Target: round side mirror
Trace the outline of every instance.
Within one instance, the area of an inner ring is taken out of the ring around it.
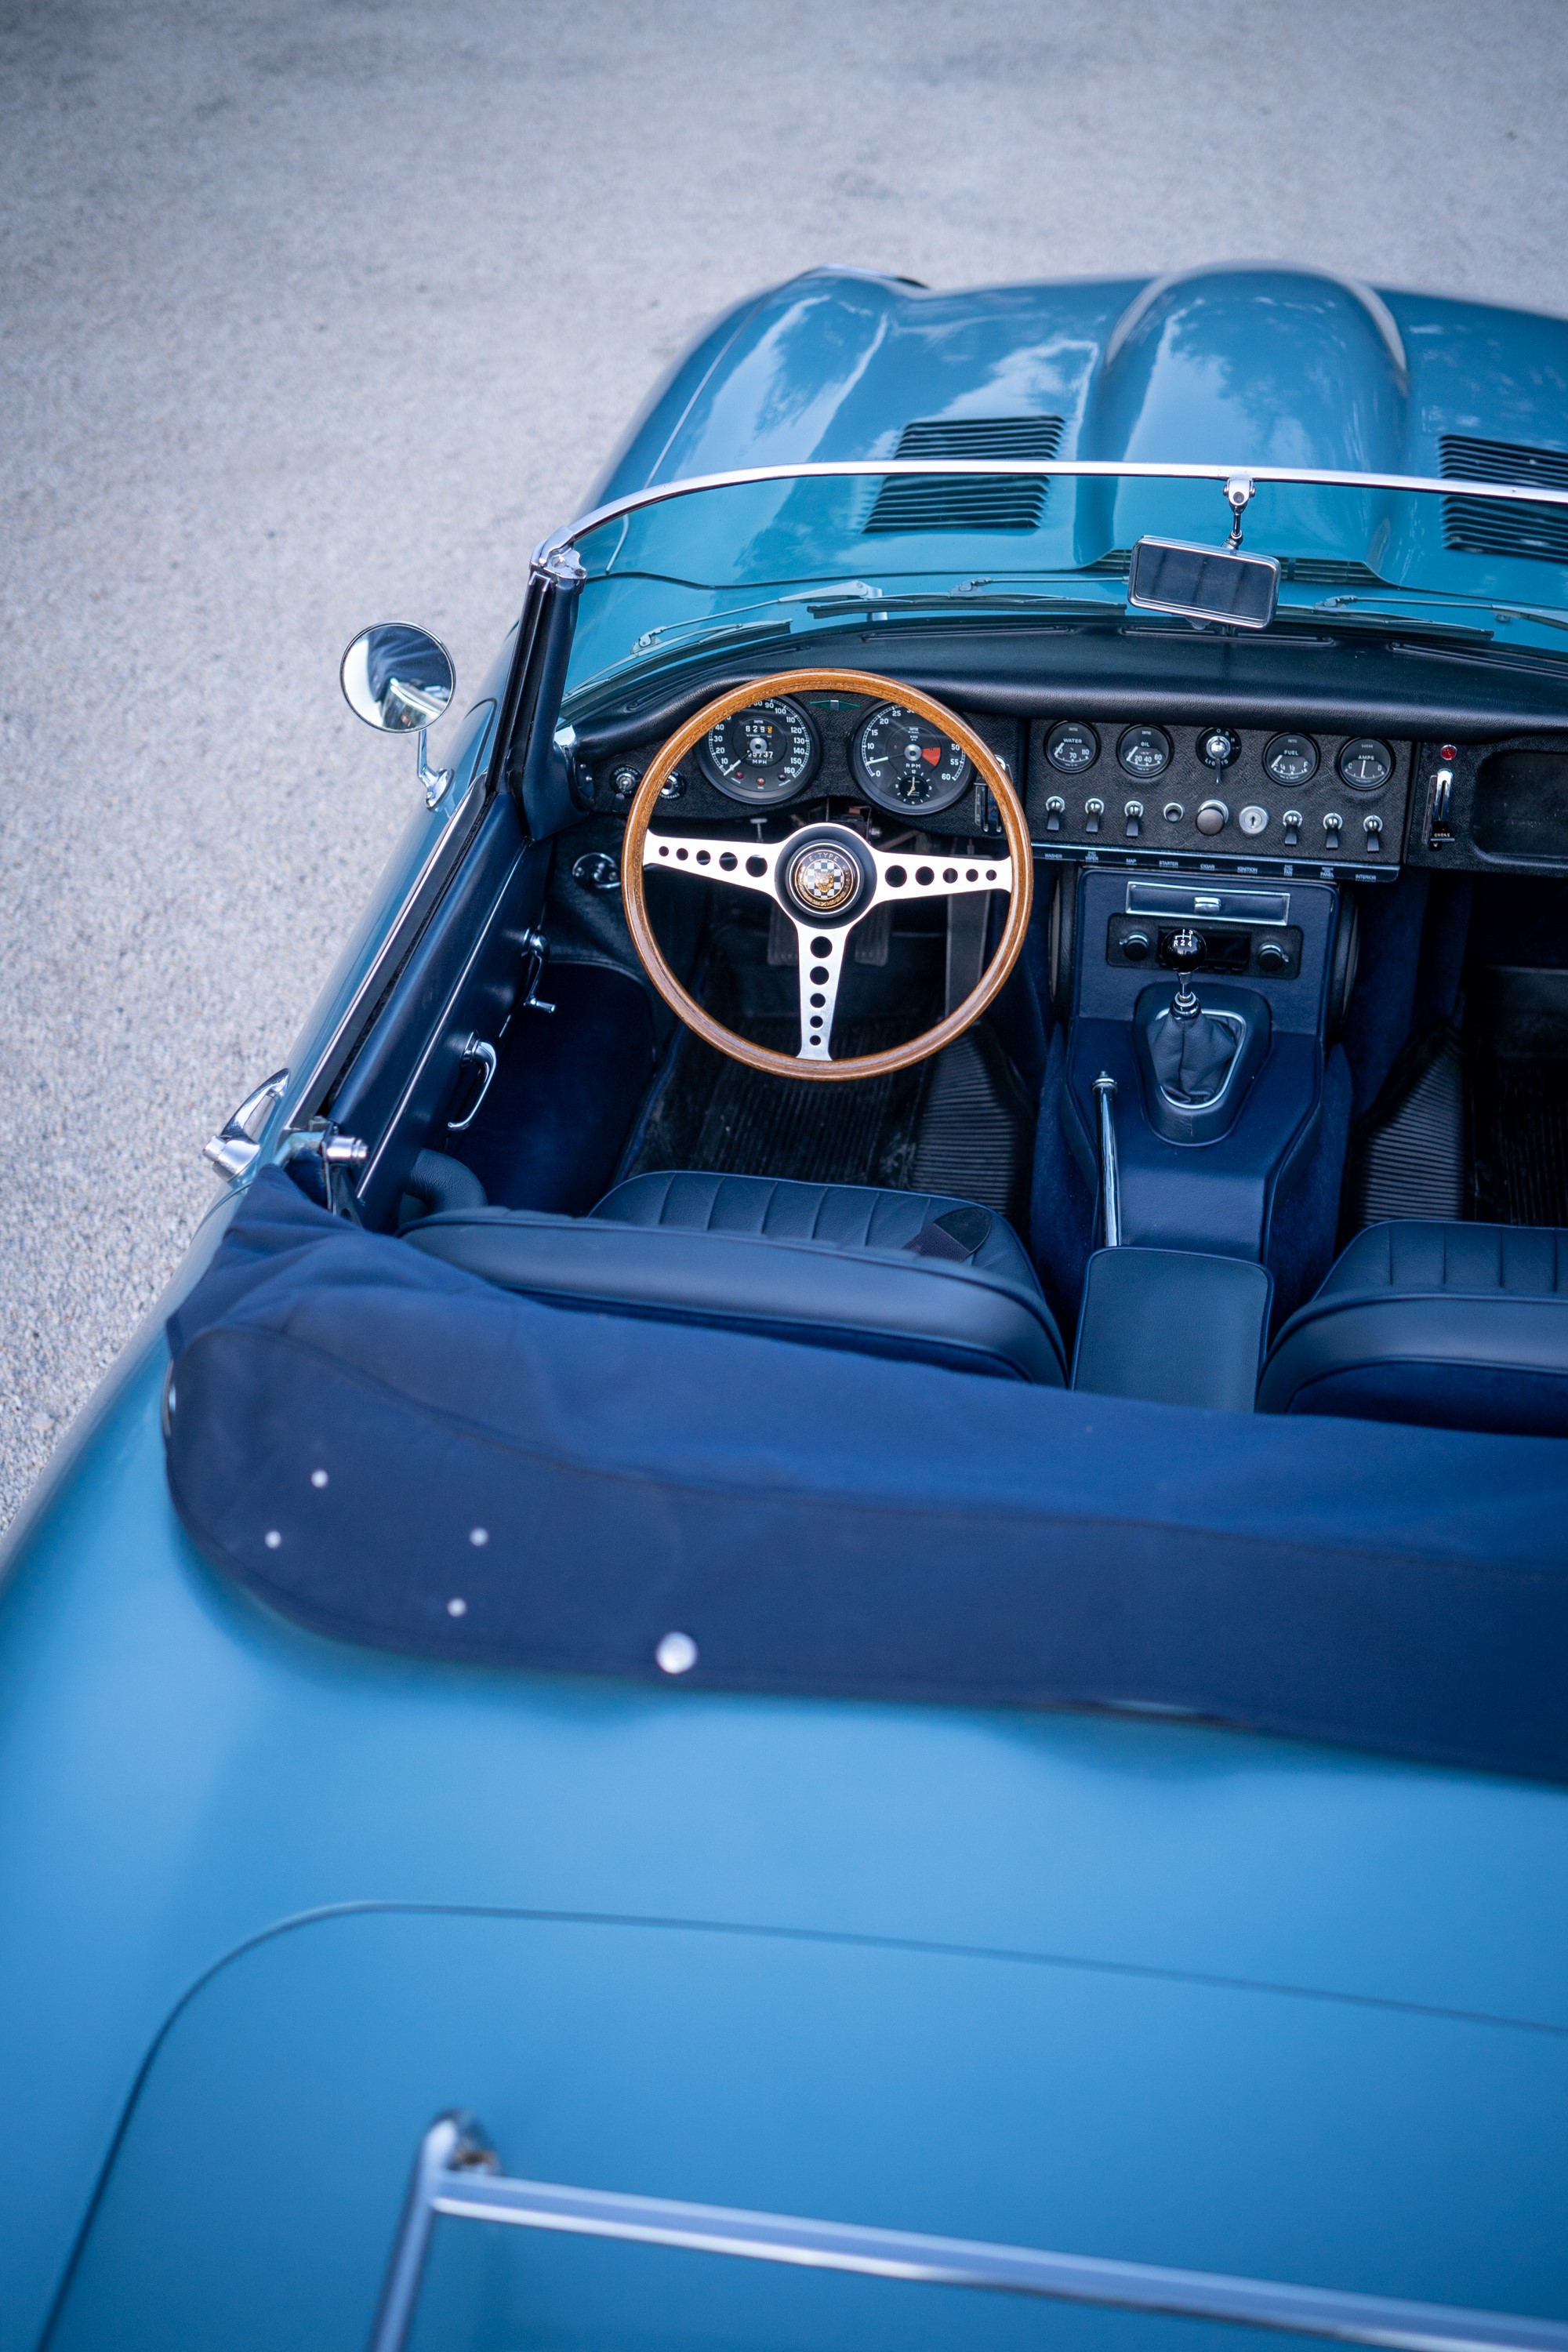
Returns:
[[[341,667],[341,688],[352,711],[367,724],[384,731],[421,731],[439,719],[455,694],[456,672],[447,650],[427,632],[405,624],[379,624],[362,632],[347,646]]]

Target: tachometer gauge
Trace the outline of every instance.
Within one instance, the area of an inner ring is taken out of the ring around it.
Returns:
[[[851,746],[851,762],[856,778],[871,800],[894,814],[933,814],[950,807],[963,793],[972,775],[970,761],[957,745],[932,725],[900,706],[886,703],[874,711],[856,734]]]
[[[1341,781],[1353,791],[1374,792],[1385,785],[1394,771],[1394,756],[1387,744],[1375,739],[1355,739],[1342,745],[1335,762]]]
[[[1272,738],[1266,748],[1263,763],[1265,772],[1275,783],[1291,789],[1309,781],[1317,772],[1320,757],[1318,746],[1312,738],[1305,734],[1285,733]]]
[[[699,761],[705,775],[720,791],[735,801],[755,805],[772,805],[791,798],[816,770],[821,751],[812,721],[799,706],[786,698],[770,698],[731,715],[711,729],[699,747]]]

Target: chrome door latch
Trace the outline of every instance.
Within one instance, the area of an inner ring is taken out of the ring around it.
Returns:
[[[483,1073],[477,1093],[462,1117],[447,1120],[448,1132],[460,1133],[471,1127],[486,1097],[498,1066],[497,1049],[493,1045],[479,1037],[477,1033],[469,1035],[459,1058],[459,1066],[475,1065],[480,1067]]]
[[[259,1154],[259,1137],[287,1087],[290,1074],[287,1068],[276,1071],[247,1095],[225,1124],[205,1145],[203,1156],[222,1177],[232,1181],[247,1172]]]
[[[521,998],[521,1009],[531,1009],[552,1015],[557,1009],[555,1004],[540,999],[536,992],[544,967],[547,952],[547,940],[542,929],[534,929],[523,933],[521,945],[526,966]]]

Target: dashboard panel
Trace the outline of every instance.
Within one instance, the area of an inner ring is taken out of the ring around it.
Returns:
[[[1037,855],[1048,859],[1205,872],[1296,874],[1359,881],[1393,877],[1402,859],[1413,758],[1411,743],[1373,735],[1235,725],[1221,712],[1209,724],[1135,722],[1088,711],[1079,718],[1035,720],[1028,727],[1026,806]]]
[[[1147,697],[1132,709],[1089,698],[1081,709],[1029,715],[971,709],[955,694],[950,704],[1020,783],[1037,860],[1121,870],[1273,876],[1363,883],[1394,879],[1403,863],[1455,870],[1568,873],[1568,735],[1542,733],[1467,740],[1410,740],[1374,718],[1350,732],[1355,706],[1338,711],[1339,730],[1279,710],[1266,722],[1217,707],[1206,724],[1186,716],[1150,717]],[[994,839],[1002,828],[990,795],[959,750],[879,695],[837,691],[758,699],[684,760],[666,795],[686,823],[800,822],[829,800],[860,809],[873,838],[907,828],[938,838]],[[637,741],[622,721],[615,749],[583,752],[579,776],[600,816],[623,815],[644,770],[674,720]]]

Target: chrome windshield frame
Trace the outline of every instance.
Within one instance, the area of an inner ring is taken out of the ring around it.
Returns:
[[[1146,461],[887,458],[804,462],[728,470],[651,486],[594,509],[543,538],[533,553],[533,563],[546,566],[595,529],[648,507],[708,491],[773,481],[869,478],[1067,478],[1215,482],[1222,488],[1241,477],[1252,482],[1411,493],[1568,508],[1568,490],[1543,487],[1339,470],[1227,464],[1163,464]]]

